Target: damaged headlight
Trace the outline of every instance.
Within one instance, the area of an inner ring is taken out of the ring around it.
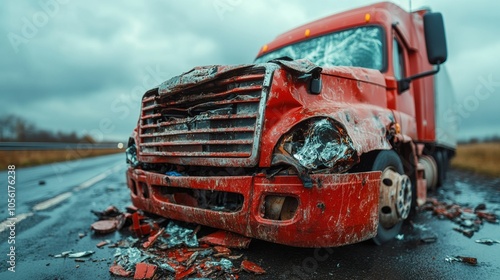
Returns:
[[[137,159],[137,153],[136,146],[135,144],[131,144],[126,150],[126,162],[132,166],[130,167],[135,167],[139,166],[139,162]]]
[[[323,118],[312,118],[296,126],[288,133],[283,138],[278,146],[278,150],[289,155],[304,168],[309,170],[320,169],[327,169],[333,172],[342,172],[348,169],[358,161],[357,153],[353,146],[351,139],[341,124],[331,119]]]

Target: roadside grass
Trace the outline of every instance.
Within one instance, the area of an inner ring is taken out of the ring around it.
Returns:
[[[479,143],[458,145],[456,155],[451,163],[452,167],[460,169],[472,171],[476,173],[497,177],[500,177],[500,141],[495,143]]]
[[[18,168],[38,165],[71,160],[75,160],[85,158],[124,152],[124,149],[98,149],[80,150],[66,149],[64,150],[41,150],[7,151],[0,151],[0,170],[6,170],[9,165],[14,165]]]
[[[0,151],[0,170],[6,170],[8,165],[16,165],[16,167],[25,167],[64,161],[73,160],[110,154],[124,152],[124,149],[101,149],[79,150],[54,150],[32,151]],[[451,163],[452,167],[454,168],[472,171],[476,173],[497,177],[500,177],[500,142],[496,143],[484,143],[464,144],[458,145],[456,154]]]

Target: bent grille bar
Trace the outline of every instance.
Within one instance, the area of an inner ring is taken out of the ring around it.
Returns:
[[[254,166],[257,162],[257,153],[263,120],[265,103],[272,72],[261,65],[247,69],[228,73],[224,76],[167,96],[161,96],[157,94],[143,98],[139,129],[139,156],[141,161],[154,163],[163,162],[182,164],[192,164],[218,166],[228,165],[228,159],[232,164],[238,163],[244,166]]]

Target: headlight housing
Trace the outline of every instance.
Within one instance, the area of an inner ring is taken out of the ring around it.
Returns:
[[[311,118],[295,126],[286,134],[281,139],[274,153],[279,153],[288,157],[286,161],[289,164],[294,162],[301,166],[298,169],[300,174],[301,167],[309,171],[316,172],[322,170],[333,172],[344,172],[358,162],[358,158],[356,150],[354,149],[352,140],[343,126],[334,120],[329,118]]]

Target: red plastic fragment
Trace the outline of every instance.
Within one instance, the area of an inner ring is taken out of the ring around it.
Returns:
[[[108,244],[108,242],[106,241],[103,241],[99,242],[97,245],[96,243],[96,247],[100,248]]]
[[[181,272],[178,272],[176,271],[175,279],[178,280],[183,279],[190,275],[194,273],[196,268],[194,267],[196,266],[193,266],[188,269]]]
[[[199,239],[199,242],[206,243],[213,245],[218,245],[227,247],[232,248],[248,248],[248,247],[252,239],[238,234],[226,231],[221,230],[216,232],[209,235],[203,237]]]
[[[103,221],[98,221],[94,223],[91,225],[91,229],[100,234],[105,234],[113,232],[117,229],[117,221],[115,220],[101,220]]]
[[[132,226],[131,224],[130,230],[134,232],[135,233],[137,237],[142,237],[142,236],[150,233],[151,231],[151,226],[148,224],[141,224],[140,221],[146,218],[136,212],[132,214]]]
[[[155,234],[149,237],[147,241],[143,243],[143,248],[146,249],[150,247],[158,238],[158,237],[162,235],[165,229],[166,228],[163,228],[160,230]]]
[[[136,266],[135,274],[134,275],[134,279],[152,279],[156,271],[157,267],[158,266],[150,264],[144,263],[137,263]]]
[[[215,246],[213,247],[216,252],[220,254],[231,254],[231,250],[228,248],[221,246]]]
[[[246,260],[243,260],[241,264],[241,268],[246,271],[251,273],[258,274],[262,274],[266,273],[266,271],[258,265],[250,261]]]
[[[476,211],[476,216],[487,221],[488,222],[492,223],[496,223],[497,222],[497,218],[495,214],[490,213],[482,211]]]
[[[118,276],[125,277],[129,277],[132,275],[132,271],[126,271],[121,265],[114,263],[110,268],[109,270],[111,274]]]
[[[170,251],[167,254],[167,255],[169,259],[175,260],[179,263],[181,263],[187,261],[191,256],[194,252],[193,251],[189,251],[185,248],[181,248],[176,250]],[[184,267],[183,270],[185,269]]]

